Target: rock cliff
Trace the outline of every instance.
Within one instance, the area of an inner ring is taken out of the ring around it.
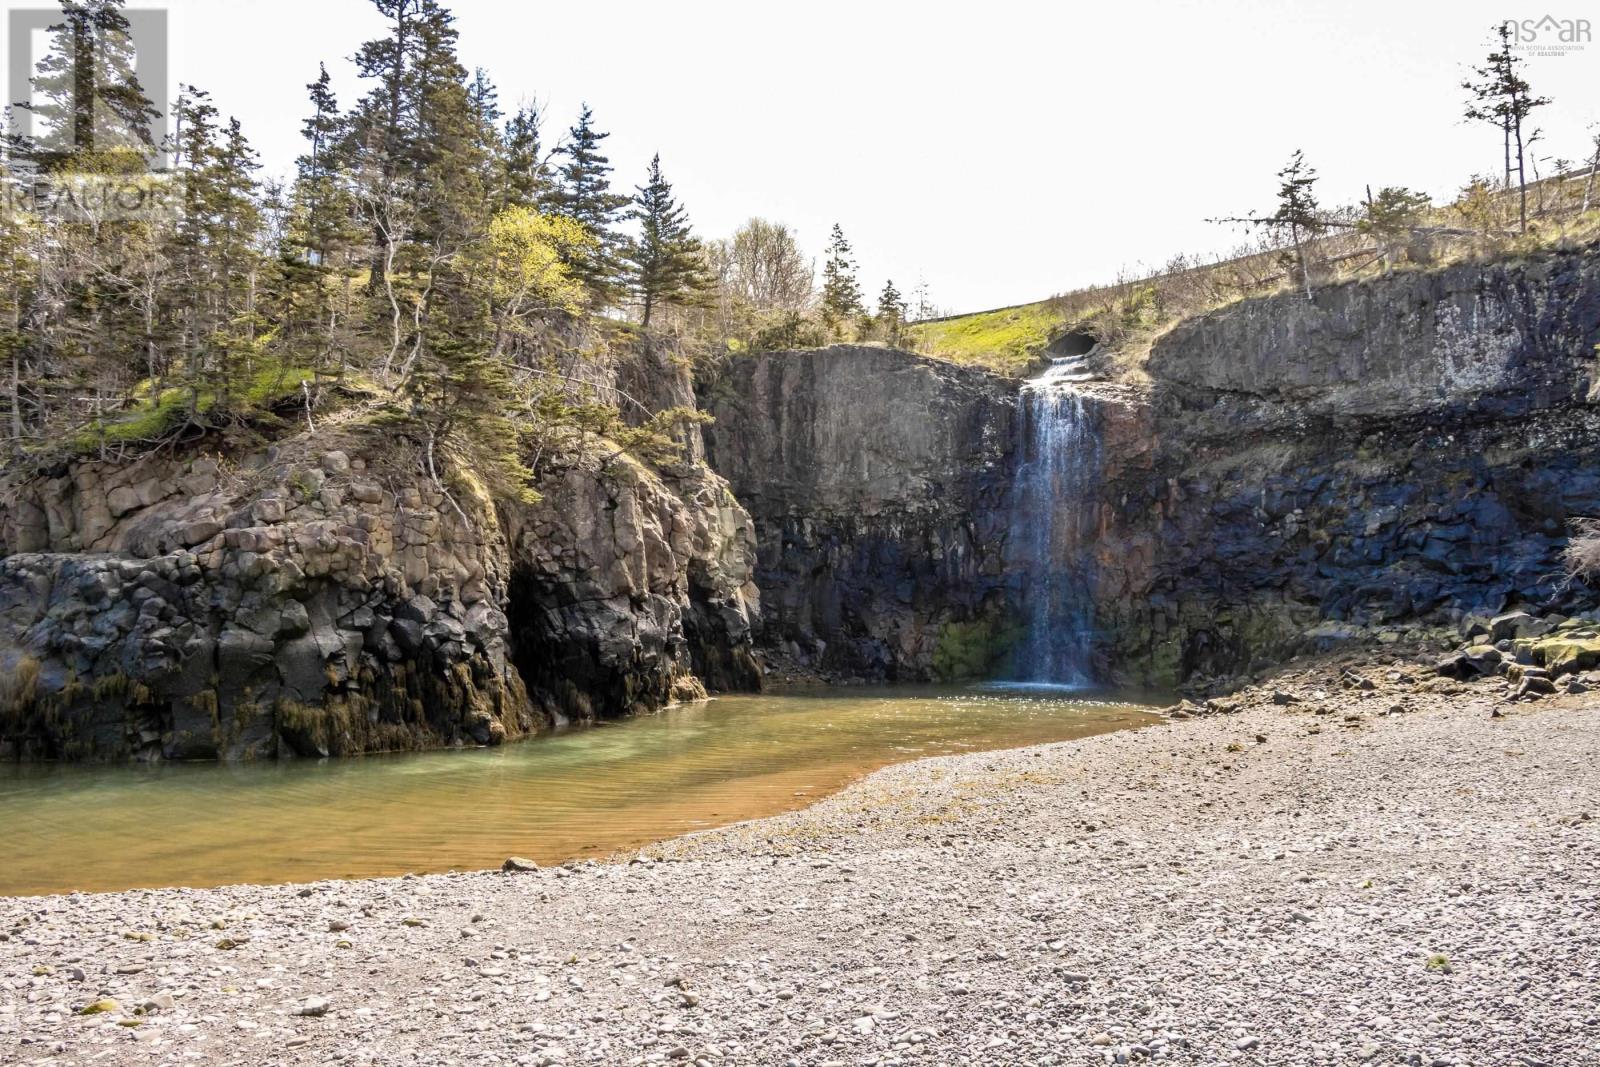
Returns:
[[[707,405],[717,421],[706,432],[709,460],[755,519],[766,643],[805,665],[849,675],[910,680],[932,677],[941,657],[959,653],[972,628],[981,633],[1004,612],[1006,578],[1000,561],[1006,526],[1006,459],[1011,442],[1014,385],[985,373],[889,349],[840,345],[816,350],[766,353],[734,359],[711,389]]]
[[[1436,639],[1463,620],[1521,606],[1548,615],[1594,606],[1594,591],[1563,578],[1560,557],[1574,517],[1600,515],[1600,408],[1595,404],[1600,327],[1600,251],[1593,248],[1409,274],[1242,302],[1181,324],[1154,344],[1146,386],[1092,380],[1079,385],[1099,446],[1099,483],[1086,499],[1060,502],[1087,514],[1097,677],[1159,687],[1227,679],[1337,641]],[[999,648],[1014,634],[1021,590],[1006,570],[1010,482],[1020,456],[1014,382],[886,349],[838,347],[737,359],[714,391],[710,457],[755,517],[768,642],[796,656],[847,673],[896,678],[1004,670]]]
[[[1097,552],[1104,667],[1114,675],[1165,685],[1262,667],[1298,650],[1356,637],[1392,641],[1512,606],[1569,613],[1593,604],[1593,591],[1563,579],[1560,558],[1572,517],[1600,515],[1600,411],[1594,404],[1600,321],[1600,255],[1591,248],[1487,265],[1471,264],[1322,289],[1249,301],[1185,322],[1156,343],[1148,363],[1153,385],[1143,400],[1102,410],[1110,431],[1140,447],[1115,449],[1101,498],[1103,534]]]
[[[750,615],[755,611],[753,526],[721,480],[692,459],[658,470],[621,455],[557,465],[543,480],[538,505],[493,503],[464,471],[439,488],[423,475],[417,458],[379,432],[336,427],[300,434],[237,460],[203,452],[120,464],[84,461],[18,485],[0,513],[0,751],[28,758],[240,758],[336,754],[504,741],[567,719],[627,714],[714,689],[760,685],[750,646]],[[687,372],[673,367],[665,392],[688,395]]]

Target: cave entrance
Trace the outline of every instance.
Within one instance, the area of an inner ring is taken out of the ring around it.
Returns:
[[[1045,351],[1051,358],[1068,358],[1086,355],[1093,349],[1098,342],[1096,335],[1086,330],[1071,330],[1052,340]]]
[[[592,673],[585,664],[573,661],[572,648],[561,640],[560,603],[556,589],[529,565],[512,564],[506,607],[509,661],[521,679],[532,703],[551,725],[561,725],[573,719],[592,718],[592,708],[575,681]]]

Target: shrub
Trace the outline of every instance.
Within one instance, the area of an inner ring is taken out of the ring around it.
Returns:
[[[1574,532],[1564,551],[1563,558],[1567,574],[1574,579],[1588,581],[1600,576],[1600,519],[1582,519],[1574,523]]]

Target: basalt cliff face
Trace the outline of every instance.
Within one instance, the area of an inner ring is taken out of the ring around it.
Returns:
[[[711,389],[707,405],[716,421],[707,431],[709,460],[755,519],[765,644],[803,666],[851,676],[912,680],[931,678],[965,644],[983,641],[1005,613],[1007,580],[1001,557],[1006,528],[1007,457],[1011,447],[1015,384],[981,372],[889,349],[841,345],[817,350],[766,353],[735,359]]]
[[[654,467],[598,449],[549,469],[539,505],[492,504],[467,481],[435,486],[413,457],[372,436],[326,428],[233,460],[198,452],[125,464],[82,461],[14,486],[0,514],[0,751],[31,758],[187,758],[313,755],[502,741],[566,719],[625,714],[703,692],[759,686],[755,632],[776,662],[849,677],[907,680],[1003,674],[1029,620],[1016,486],[1029,452],[1017,381],[891,349],[840,346],[735,357],[701,392],[715,425],[685,430],[683,461]],[[1519,606],[1544,615],[1593,611],[1596,591],[1563,577],[1560,557],[1576,516],[1600,516],[1600,252],[1592,248],[1488,265],[1467,265],[1243,302],[1184,323],[1156,342],[1140,385],[1072,374],[1074,440],[1093,439],[1094,461],[1060,504],[1072,536],[1044,539],[1086,593],[1094,677],[1156,687],[1226,685],[1297,652],[1341,641],[1438,640],[1465,620]],[[696,402],[685,368],[647,349],[599,369],[637,415]]]
[[[1600,410],[1595,404],[1597,345],[1600,341],[1600,255],[1593,248],[1516,261],[1409,274],[1241,303],[1182,324],[1155,344],[1147,367],[1154,383],[1145,397],[1101,407],[1107,432],[1139,447],[1108,448],[1096,555],[1097,613],[1108,674],[1163,685],[1242,673],[1304,649],[1352,638],[1393,641],[1513,606],[1566,613],[1594,607],[1594,591],[1564,578],[1560,557],[1574,517],[1600,515]]]
[[[1427,639],[1467,617],[1521,605],[1546,613],[1594,607],[1594,591],[1564,579],[1560,559],[1574,517],[1600,515],[1600,407],[1596,407],[1596,344],[1600,342],[1600,254],[1593,248],[1489,265],[1466,265],[1242,302],[1184,323],[1155,343],[1143,385],[1091,380],[1073,385],[1098,446],[1092,489],[1059,507],[1076,514],[1078,560],[1063,561],[1087,576],[1097,678],[1158,687],[1227,680],[1332,642]],[[1023,458],[1016,382],[890,350],[841,347],[738,359],[715,390],[711,459],[755,517],[767,644],[839,671],[896,679],[1008,670],[996,647],[1015,638],[1025,595],[1010,567],[1014,477]]]
[[[623,457],[581,458],[546,475],[539,504],[493,504],[464,479],[436,487],[413,457],[377,435],[326,430],[294,436],[236,461],[203,453],[123,464],[82,462],[20,484],[0,511],[0,752],[27,758],[241,758],[332,754],[501,742],[567,719],[627,714],[715,688],[746,688],[760,684],[750,647],[750,619],[755,610],[753,525],[719,478],[696,462],[697,437],[681,465],[659,470]],[[690,396],[686,372],[659,361],[641,371],[666,396]]]

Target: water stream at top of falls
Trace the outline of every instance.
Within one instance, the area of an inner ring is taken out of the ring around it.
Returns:
[[[1058,357],[1044,374],[1023,384],[1021,392],[1021,450],[1014,480],[1010,544],[1012,564],[1021,578],[1020,601],[1025,632],[1013,653],[1013,680],[1030,685],[1086,686],[1092,682],[1090,662],[1093,614],[1084,557],[1086,535],[1093,527],[1092,492],[1100,468],[1100,447],[1083,395],[1075,385],[1092,377],[1080,356]]]

